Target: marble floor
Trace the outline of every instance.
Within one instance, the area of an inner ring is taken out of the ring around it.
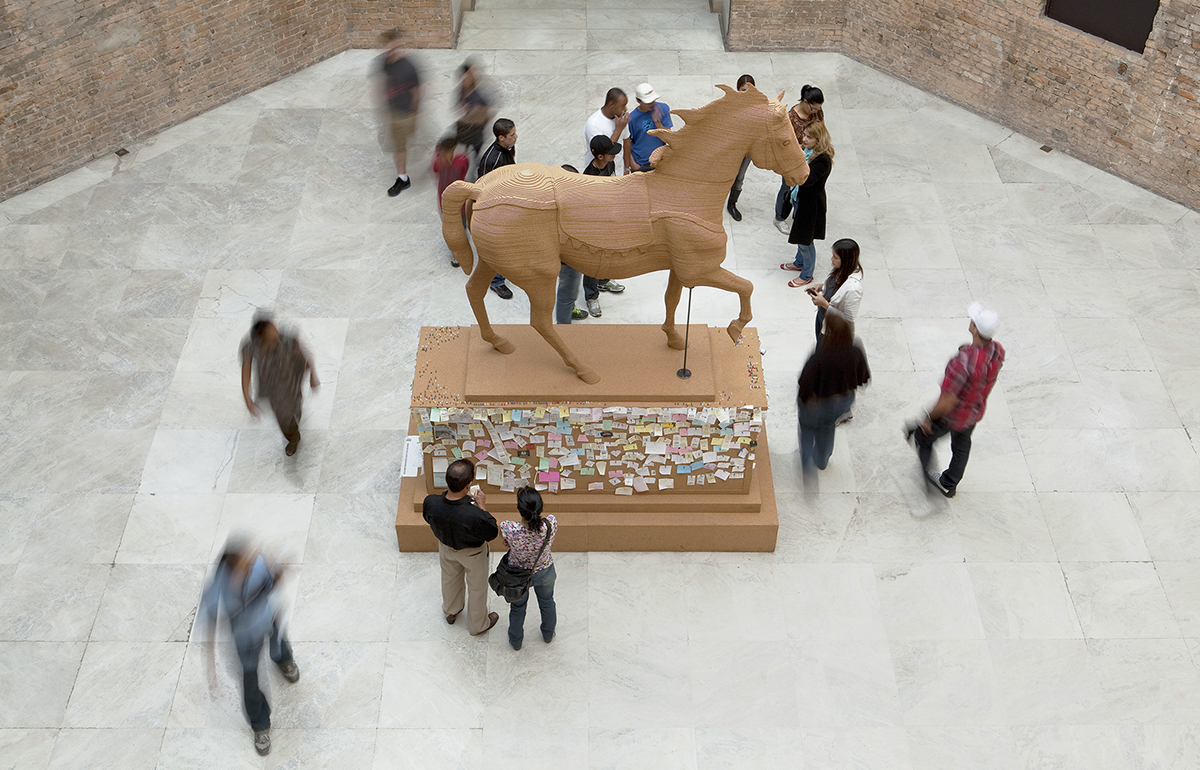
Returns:
[[[1200,767],[1200,463],[1191,431],[1200,428],[1200,215],[836,54],[730,54],[715,46],[652,51],[603,49],[618,2],[555,5],[588,42],[553,47],[532,0],[486,3],[529,21],[473,50],[503,114],[517,121],[519,160],[576,163],[582,125],[608,88],[650,80],[671,106],[698,106],[747,71],[769,92],[821,84],[837,156],[829,187],[829,236],[862,243],[866,276],[860,330],[874,371],[814,496],[803,493],[795,460],[793,382],[812,345],[812,306],[776,266],[793,252],[770,224],[776,177],[751,168],[737,224],[727,219],[729,268],[755,281],[754,321],[762,337],[781,531],[774,554],[558,554],[559,631],[555,643],[511,651],[501,630],[476,639],[441,619],[436,557],[397,553],[392,523],[419,326],[471,323],[460,271],[449,268],[426,166],[436,139],[450,124],[451,74],[463,51],[419,52],[428,90],[412,157],[413,189],[389,199],[390,159],[380,150],[368,79],[374,52],[349,51],[0,205],[0,768],[547,768],[1156,769]],[[270,671],[274,752],[257,758],[240,711],[236,664],[222,644],[217,684],[204,676],[205,641],[192,630],[198,596],[215,551],[235,527],[260,533],[290,566],[291,628],[303,679],[292,687]],[[956,499],[927,499],[900,424],[935,397],[943,362],[968,336],[965,306],[976,298],[999,310],[1008,357]],[[324,386],[306,405],[301,452],[288,460],[275,427],[249,418],[240,400],[237,346],[256,307],[273,307],[312,347]],[[660,323],[665,277],[632,278],[624,295],[602,295],[603,323]],[[722,327],[737,313],[731,297],[698,288],[693,314]],[[488,295],[492,318],[522,323],[529,307],[520,291],[510,303]],[[686,7],[662,0],[639,8],[649,26]]]

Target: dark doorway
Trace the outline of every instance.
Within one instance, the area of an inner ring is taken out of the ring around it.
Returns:
[[[1158,0],[1047,0],[1046,16],[1139,53],[1143,52],[1159,6]]]

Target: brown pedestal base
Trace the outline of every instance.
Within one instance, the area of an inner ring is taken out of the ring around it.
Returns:
[[[556,552],[637,551],[773,552],[777,541],[778,522],[769,451],[764,430],[757,449],[757,463],[750,495],[695,495],[618,497],[610,494],[580,497],[544,495],[545,512],[554,514],[562,526],[553,546]],[[421,476],[403,478],[395,527],[400,552],[436,552],[438,545],[420,511],[426,494],[425,477]],[[499,520],[518,520],[514,495],[495,492],[488,495],[488,510]],[[499,539],[493,547],[504,548]]]
[[[497,429],[529,425],[530,409],[539,417],[560,407],[592,415],[561,429],[577,448],[587,446],[587,466],[596,465],[594,475],[583,475],[576,464],[578,485],[573,489],[543,491],[544,509],[560,521],[555,551],[682,551],[773,552],[779,528],[768,444],[757,413],[767,408],[756,329],[746,328],[740,345],[734,345],[721,329],[692,328],[688,367],[696,373],[690,382],[675,378],[683,354],[668,348],[659,327],[620,325],[572,325],[559,330],[576,348],[613,363],[594,386],[581,382],[528,326],[496,326],[498,332],[518,342],[517,353],[502,355],[483,342],[476,327],[423,327],[417,359],[410,435],[420,435],[425,453],[419,475],[402,479],[395,526],[401,552],[434,552],[438,545],[422,515],[422,502],[438,483],[430,452],[446,457],[448,450],[503,464],[511,461],[487,456],[503,441],[507,451],[517,453],[530,438],[527,430],[521,444],[497,436]],[[662,476],[660,464],[649,469],[645,455],[665,455],[661,447],[652,453],[644,435],[623,419],[604,420],[601,432],[595,414],[605,407],[640,409],[643,416],[652,411],[663,442],[690,432],[692,466],[706,465],[706,470],[684,469],[687,459],[677,463],[678,475]],[[676,486],[634,493],[615,494],[612,467],[633,474],[635,465],[655,479],[674,478]],[[486,486],[488,510],[498,519],[518,520],[514,495],[496,481],[478,482]],[[716,437],[712,413],[717,413],[727,441],[745,442],[717,447],[713,437],[713,459],[695,462],[709,447],[709,438],[696,450],[697,434]],[[563,436],[535,435],[544,444],[525,444],[524,455],[532,463]],[[605,458],[610,462],[608,486],[591,492],[589,482],[605,482]],[[728,438],[735,422],[742,426],[741,438]],[[691,408],[694,418],[674,416]],[[564,410],[554,420],[568,421]]]

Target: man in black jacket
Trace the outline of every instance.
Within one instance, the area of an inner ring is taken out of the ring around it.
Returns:
[[[453,624],[464,608],[468,609],[469,630],[473,636],[485,633],[498,622],[498,614],[487,610],[487,597],[489,570],[489,542],[499,535],[496,519],[482,507],[487,503],[485,493],[480,489],[473,498],[468,495],[468,488],[474,477],[474,465],[468,460],[462,459],[450,464],[445,475],[449,492],[425,497],[422,514],[438,540],[442,581],[443,611],[448,623]]]
[[[481,178],[492,171],[503,166],[515,164],[515,146],[517,135],[514,122],[506,118],[498,118],[493,125],[493,132],[496,139],[480,157],[477,177]],[[490,289],[503,299],[511,299],[513,295],[502,275],[498,274],[491,280]]]

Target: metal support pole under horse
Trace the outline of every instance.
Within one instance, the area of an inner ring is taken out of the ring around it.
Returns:
[[[688,342],[690,330],[690,313],[692,294],[693,289],[688,287],[689,296],[687,312],[685,324],[685,341],[683,367],[677,371],[677,377],[685,380],[690,378],[691,372],[686,367],[688,348]]]

